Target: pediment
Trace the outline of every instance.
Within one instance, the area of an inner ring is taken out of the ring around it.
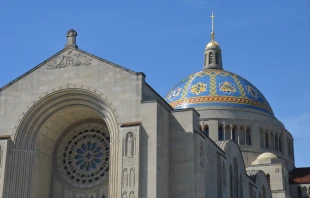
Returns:
[[[1,91],[5,89],[11,85],[26,77],[28,75],[34,72],[39,69],[41,69],[49,71],[72,69],[80,67],[89,67],[93,65],[99,65],[96,63],[101,62],[106,63],[106,65],[120,69],[135,75],[140,74],[140,72],[135,72],[119,65],[115,64],[111,62],[94,55],[86,52],[77,48],[71,47],[72,46],[67,46],[62,50],[57,53],[46,60],[29,71],[17,78],[1,88],[0,87],[0,91]]]

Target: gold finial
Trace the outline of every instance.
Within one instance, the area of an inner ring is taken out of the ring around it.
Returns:
[[[215,16],[213,12],[212,11],[212,16],[209,17],[212,19],[212,27],[211,38],[213,42],[215,38],[214,31],[214,20]]]

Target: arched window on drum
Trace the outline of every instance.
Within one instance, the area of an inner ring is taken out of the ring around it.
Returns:
[[[207,137],[209,137],[209,127],[210,126],[206,125],[204,127],[203,133],[204,132]]]
[[[246,141],[247,145],[251,145],[251,132],[250,128],[246,128]]]
[[[218,129],[218,140],[223,140],[223,125],[220,125]]]
[[[235,126],[233,126],[232,129],[232,140],[236,143],[238,143],[237,127]]]

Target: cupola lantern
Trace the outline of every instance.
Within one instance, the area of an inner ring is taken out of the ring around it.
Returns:
[[[222,66],[222,61],[221,50],[219,44],[213,39],[215,39],[214,28],[214,20],[215,16],[213,12],[212,11],[212,16],[210,16],[212,20],[212,27],[211,38],[211,42],[208,43],[205,49],[204,56],[204,69],[223,69]]]

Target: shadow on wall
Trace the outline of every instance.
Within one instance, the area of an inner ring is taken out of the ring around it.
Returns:
[[[141,130],[140,145],[140,182],[140,191],[139,193],[141,197],[147,197],[147,196],[148,188],[147,190],[148,184],[148,143],[149,137],[146,132],[146,131],[142,124],[141,126]],[[142,188],[143,190],[143,191],[141,190]],[[144,162],[143,164],[141,163]]]

